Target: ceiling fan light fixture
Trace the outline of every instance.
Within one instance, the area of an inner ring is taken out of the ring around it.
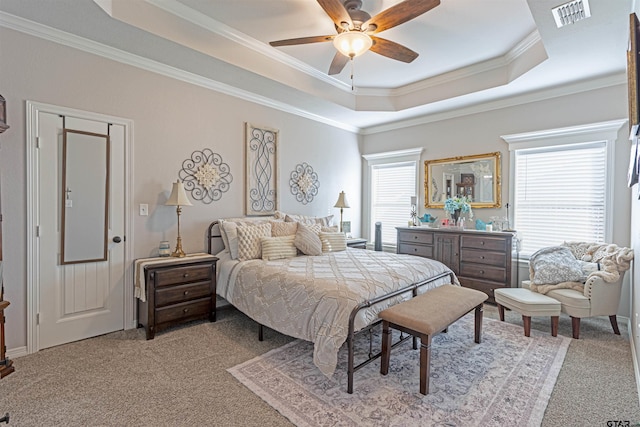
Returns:
[[[334,38],[333,43],[336,49],[345,56],[352,58],[360,55],[370,49],[373,43],[371,38],[365,33],[358,31],[347,31],[339,34]]]

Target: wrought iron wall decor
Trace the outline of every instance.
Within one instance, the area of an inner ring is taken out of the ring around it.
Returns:
[[[221,199],[223,193],[229,190],[233,178],[231,174],[229,165],[223,162],[222,157],[218,154],[207,148],[200,151],[194,151],[189,159],[183,161],[182,168],[179,173],[179,177],[183,182],[185,191],[190,192],[193,199],[208,204]]]
[[[245,201],[245,215],[272,215],[279,207],[277,165],[278,144],[279,130],[262,127],[257,127],[249,123],[245,123],[245,130],[246,144],[245,149],[246,161],[245,168],[246,178]]]
[[[319,184],[318,175],[309,164],[305,162],[296,166],[294,171],[291,172],[289,184],[292,193],[298,202],[305,204],[312,202],[314,198],[318,193]]]

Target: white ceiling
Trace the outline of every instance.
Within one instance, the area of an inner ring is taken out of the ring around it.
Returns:
[[[281,39],[335,34],[334,24],[315,0],[0,0],[0,24],[15,28],[17,19],[23,18],[173,67],[224,86],[282,109],[354,130],[382,129],[394,122],[420,119],[426,115],[441,115],[483,103],[527,98],[535,90],[537,98],[624,82],[629,17],[633,0],[590,0],[592,18],[557,29],[550,11],[563,0],[442,0],[440,5],[419,17],[376,35],[404,45],[420,54],[410,65],[369,52],[353,60],[355,90],[351,88],[350,64],[336,77],[325,74],[335,52],[331,42],[273,48],[268,42]],[[362,9],[373,15],[396,4],[401,0],[364,0]]]

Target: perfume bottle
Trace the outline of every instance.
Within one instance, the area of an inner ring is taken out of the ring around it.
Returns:
[[[171,253],[171,250],[169,241],[161,241],[159,247],[159,256],[162,257],[169,257]]]

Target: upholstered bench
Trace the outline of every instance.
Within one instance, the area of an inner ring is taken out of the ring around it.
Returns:
[[[533,292],[525,288],[503,288],[494,290],[495,301],[498,307],[500,320],[504,322],[504,307],[508,308],[521,314],[524,326],[524,335],[530,337],[531,321],[531,317],[536,316],[549,316],[551,319],[551,335],[557,337],[559,316],[561,311],[561,304],[558,300],[536,292]]]
[[[420,354],[420,393],[426,395],[429,390],[429,380],[431,349],[431,344],[433,336],[445,330],[453,323],[471,311],[475,309],[475,342],[479,344],[481,339],[482,311],[483,303],[488,297],[485,293],[475,290],[447,284],[428,291],[407,301],[398,304],[380,312],[379,316],[383,321],[382,355],[380,373],[384,375],[388,374],[392,337],[390,328],[399,330],[414,336],[414,349],[416,349],[415,337],[421,338]]]

